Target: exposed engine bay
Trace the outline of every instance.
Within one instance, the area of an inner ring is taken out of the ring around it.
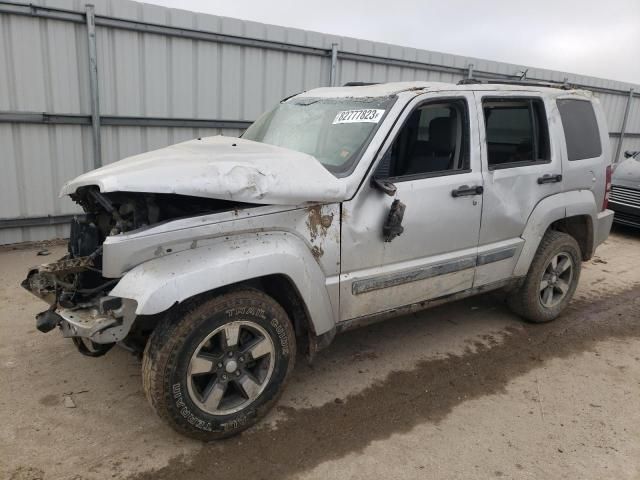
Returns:
[[[82,207],[86,214],[75,217],[71,224],[68,253],[57,261],[31,269],[22,284],[24,288],[49,303],[50,308],[37,316],[37,327],[42,331],[48,331],[60,325],[65,335],[72,337],[80,349],[88,348],[87,354],[95,353],[97,345],[83,345],[80,337],[85,337],[87,332],[73,331],[74,321],[79,322],[78,328],[91,328],[92,335],[116,324],[122,316],[122,299],[108,296],[108,292],[118,283],[119,279],[105,278],[102,274],[102,245],[107,237],[133,231],[175,219],[243,208],[248,205],[230,201],[165,193],[117,192],[102,193],[95,186],[81,187],[70,197]],[[65,312],[78,312],[75,316],[69,313],[73,320],[59,315],[61,309]]]

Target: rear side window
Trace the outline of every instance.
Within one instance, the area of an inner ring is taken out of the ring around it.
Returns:
[[[528,164],[548,162],[550,158],[548,130],[544,105],[540,99],[488,98],[483,100],[483,110],[485,119],[488,160],[488,164],[491,169],[515,167]]]
[[[600,139],[600,134],[592,104],[589,100],[562,99],[558,99],[557,104],[560,114],[566,141],[568,159],[571,161],[599,157],[602,153],[602,149]]]

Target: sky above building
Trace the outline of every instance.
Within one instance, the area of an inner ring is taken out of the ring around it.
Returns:
[[[211,14],[370,40],[423,49],[593,76],[640,84],[640,0],[532,0],[524,2],[516,0],[383,0],[325,0],[319,1],[259,0],[145,0],[149,3]]]

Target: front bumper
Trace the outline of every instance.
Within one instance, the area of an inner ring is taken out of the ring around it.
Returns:
[[[123,340],[127,335],[135,319],[136,302],[134,300],[106,295],[97,295],[87,303],[79,304],[72,308],[66,308],[59,305],[56,295],[55,285],[49,274],[52,265],[60,265],[59,261],[55,264],[43,265],[30,271],[27,277],[22,283],[22,287],[51,306],[48,310],[38,315],[36,324],[39,330],[46,332],[58,326],[65,338],[80,338],[90,340],[96,344],[112,344]]]
[[[103,297],[97,305],[86,308],[76,308],[72,309],[53,306],[48,310],[38,315],[37,320],[46,315],[48,325],[43,328],[38,327],[41,331],[46,332],[58,326],[65,338],[82,338],[90,340],[96,344],[112,344],[123,340],[127,335],[134,321],[136,302],[132,300],[113,297]],[[104,305],[113,304],[115,299],[119,302],[118,308],[110,309]]]
[[[117,336],[114,327],[122,326],[122,316],[118,317],[115,311],[111,311],[107,313],[100,313],[96,308],[72,310],[63,308],[59,308],[54,311],[61,317],[60,327],[63,336],[67,338],[80,337],[88,339],[98,344],[115,343]]]

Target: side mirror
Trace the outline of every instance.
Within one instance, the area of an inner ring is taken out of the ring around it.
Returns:
[[[375,189],[384,193],[389,196],[393,196],[396,194],[397,188],[392,182],[386,179],[379,178],[375,177],[372,177],[371,184]]]

